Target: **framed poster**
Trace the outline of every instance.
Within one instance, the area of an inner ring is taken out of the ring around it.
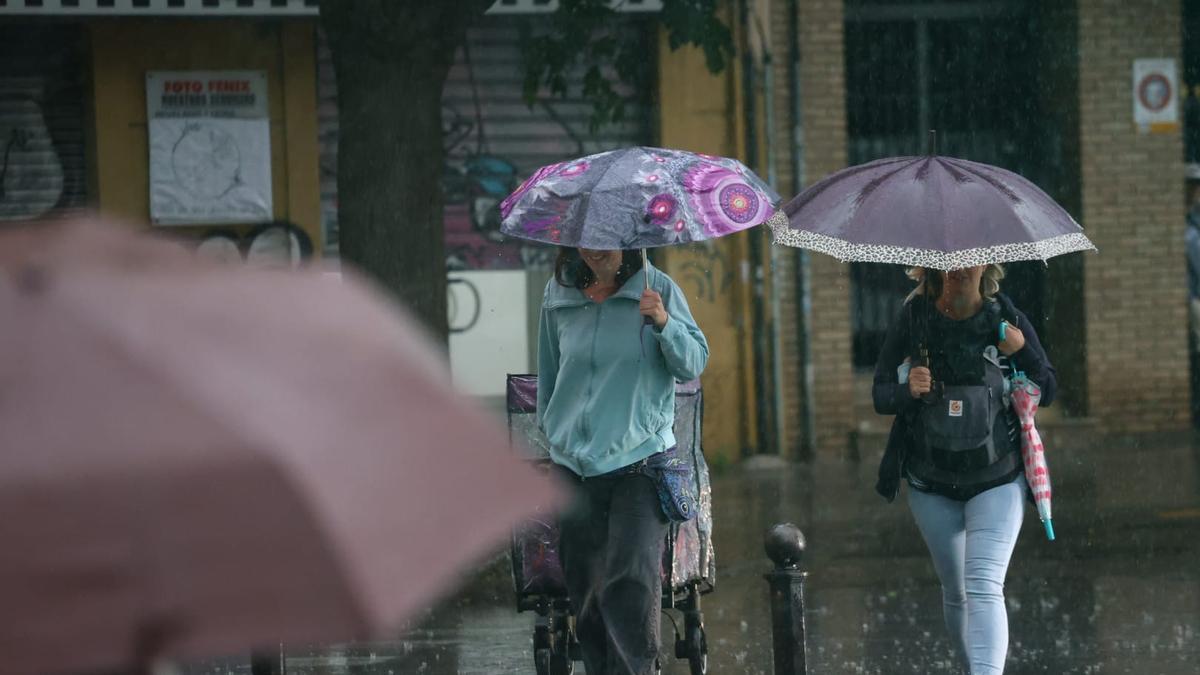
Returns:
[[[157,225],[257,223],[271,221],[273,213],[267,79],[264,71],[155,71],[146,73],[149,145],[150,218]]]

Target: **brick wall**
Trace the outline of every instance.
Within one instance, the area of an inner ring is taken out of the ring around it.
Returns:
[[[1042,3],[1039,7],[1038,61],[1041,65],[1038,88],[1043,118],[1038,122],[1047,133],[1044,160],[1047,173],[1042,187],[1078,220],[1082,222],[1080,157],[1078,8],[1074,2]],[[1042,341],[1056,369],[1060,395],[1055,406],[1060,414],[1072,417],[1087,416],[1087,345],[1084,293],[1084,263],[1089,254],[1079,253],[1052,259],[1046,270],[1044,295],[1046,314]]]
[[[769,10],[775,96],[775,129],[773,146],[778,190],[786,200],[796,195],[794,163],[795,134],[791,110],[792,66],[790,11],[798,10],[800,99],[804,185],[808,185],[846,164],[846,136],[843,0],[798,0],[795,5],[787,0],[772,0]],[[821,254],[811,254],[812,302],[811,345],[814,366],[816,441],[816,452],[839,452],[845,449],[849,433],[854,423],[848,267]],[[797,294],[797,255],[793,249],[778,250],[774,272],[781,308],[778,327],[782,334],[785,454],[794,457],[800,455],[803,429],[801,403],[805,394],[799,338],[800,309]]]
[[[802,430],[801,402],[802,396],[802,367],[797,325],[798,318],[795,273],[796,252],[791,248],[777,247],[774,264],[771,270],[775,290],[779,293],[780,314],[774,318],[781,335],[781,367],[783,387],[783,405],[779,412],[783,419],[784,442],[781,454],[792,457],[798,457]],[[787,0],[773,0],[770,4],[770,37],[772,57],[772,76],[775,88],[774,115],[775,122],[773,150],[776,170],[776,188],[785,201],[796,193],[793,167],[794,143],[791,114],[792,71],[791,36],[792,25],[790,18],[792,3]]]
[[[843,0],[799,0],[801,105],[804,157],[804,178],[806,186],[845,166],[847,161],[847,140]],[[854,420],[854,408],[849,291],[849,267],[825,255],[811,253],[812,309],[810,330],[815,389],[816,453],[840,452],[845,449]]]
[[[1134,128],[1132,114],[1132,65],[1135,58],[1181,58],[1180,0],[1078,0],[1081,189],[1082,224],[1102,253],[1084,258],[1089,413],[1108,431],[1135,431],[1184,428],[1188,423],[1188,359],[1186,351],[1186,292],[1183,246],[1184,208],[1181,134],[1142,134]]]

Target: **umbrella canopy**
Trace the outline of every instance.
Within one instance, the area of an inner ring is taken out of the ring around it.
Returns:
[[[770,217],[780,197],[749,169],[736,160],[669,149],[634,147],[606,152],[540,168],[501,203],[502,234],[548,244],[604,250],[649,248],[708,240],[760,225]]]
[[[1038,187],[1015,173],[993,166],[954,158],[932,155],[882,159],[833,173],[800,194],[770,219],[775,243],[810,249],[847,261],[891,263],[945,270],[961,269],[984,264],[1046,259],[1063,254],[1095,248],[1072,217]]]
[[[169,244],[144,240],[110,227],[69,225],[0,235],[0,486],[0,673],[89,672],[142,667],[152,659],[235,653],[255,645],[365,637],[396,626],[453,584],[462,567],[501,543],[521,516],[559,504],[560,490],[512,455],[502,429],[451,390],[447,369],[425,339],[378,294],[314,271],[293,273],[210,266]]]

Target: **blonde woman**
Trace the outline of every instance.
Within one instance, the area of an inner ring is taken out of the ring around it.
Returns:
[[[876,412],[896,416],[880,470],[877,491],[891,502],[903,478],[908,484],[908,504],[930,552],[942,587],[945,621],[956,646],[973,675],[1001,675],[1009,643],[1003,584],[1022,520],[1027,488],[1023,475],[1017,421],[1007,399],[1007,377],[1015,368],[1042,387],[1042,408],[1055,399],[1056,375],[1029,320],[998,289],[1004,274],[1000,265],[987,265],[946,272],[916,268],[909,273],[919,284],[890,328],[875,371],[873,395]]]

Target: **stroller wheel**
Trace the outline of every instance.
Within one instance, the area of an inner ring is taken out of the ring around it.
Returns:
[[[551,658],[551,674],[556,675],[574,675],[574,658],[572,651],[574,644],[574,634],[571,629],[569,616],[564,616],[558,621],[553,634],[553,642]]]
[[[569,652],[564,648],[556,651],[551,655],[550,662],[550,671],[551,675],[573,675],[574,671],[574,662],[571,658]]]
[[[553,635],[550,629],[549,624],[545,617],[539,617],[535,626],[533,638],[535,669],[537,675],[551,675],[551,660],[553,649]]]
[[[685,616],[685,627],[683,633],[677,636],[675,644],[675,655],[677,659],[687,660],[691,675],[707,675],[707,656],[708,652],[706,636],[703,626],[701,615],[697,612],[687,612]]]
[[[707,675],[707,656],[708,652],[705,632],[702,626],[697,623],[687,628],[686,649],[691,675]]]

